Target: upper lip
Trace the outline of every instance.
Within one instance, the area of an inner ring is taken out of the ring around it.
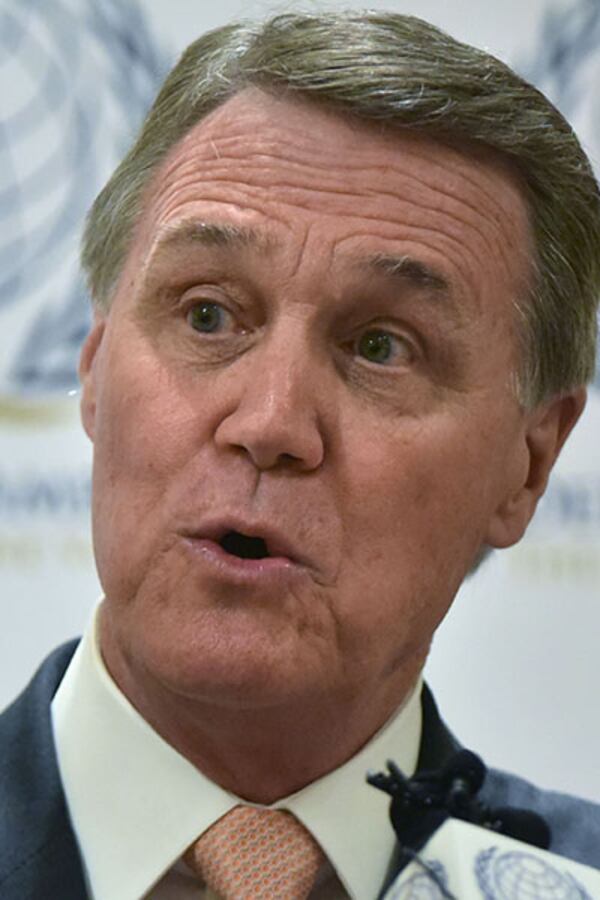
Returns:
[[[265,541],[269,555],[273,557],[285,557],[298,564],[308,565],[309,561],[299,548],[298,544],[280,529],[272,525],[256,521],[249,521],[234,517],[224,517],[217,520],[207,521],[184,531],[185,536],[198,540],[205,539],[219,543],[229,532],[237,532],[249,537],[260,538]]]

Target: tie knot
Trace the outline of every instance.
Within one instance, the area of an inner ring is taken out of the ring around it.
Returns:
[[[215,893],[225,900],[305,900],[311,890],[324,855],[319,846],[302,824],[291,814],[282,810],[262,809],[246,806],[237,806],[219,820],[201,836],[185,855],[186,861]]]

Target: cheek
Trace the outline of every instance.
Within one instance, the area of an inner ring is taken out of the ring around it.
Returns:
[[[155,549],[163,524],[165,499],[190,455],[190,447],[195,447],[195,436],[191,432],[191,418],[174,400],[174,388],[168,376],[158,365],[142,358],[134,359],[121,352],[107,356],[97,402],[94,443],[93,494],[94,541],[100,560],[111,555],[115,546],[126,545],[131,549],[128,561],[143,560]]]
[[[349,558],[360,559],[366,572],[371,566],[383,567],[405,581],[427,579],[428,571],[433,580],[447,581],[454,587],[460,583],[481,543],[494,502],[497,473],[501,464],[495,456],[494,440],[483,437],[483,431],[471,432],[454,418],[443,416],[428,424],[403,422],[396,431],[379,432],[378,439],[348,451],[348,495],[351,499],[350,526],[347,530],[355,545],[349,549]]]
[[[390,674],[410,655],[425,653],[432,635],[447,611],[481,544],[486,516],[482,513],[479,488],[473,480],[474,453],[454,431],[427,433],[424,427],[415,428],[411,438],[407,426],[403,441],[379,440],[368,447],[364,444],[347,455],[351,470],[347,469],[342,587],[336,600],[341,606],[338,618],[345,640],[355,646],[356,654],[380,659],[380,669]]]
[[[166,371],[155,361],[141,357],[125,360],[125,354],[122,350],[107,359],[108,374],[98,395],[96,422],[95,455],[106,469],[112,473],[112,477],[151,483],[176,469],[187,440],[191,418],[177,401],[176,385]]]

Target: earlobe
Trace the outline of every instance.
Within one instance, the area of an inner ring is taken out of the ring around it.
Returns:
[[[511,546],[520,540],[533,516],[538,502],[544,493],[553,467],[566,440],[584,409],[587,395],[584,386],[562,395],[554,397],[527,413],[523,437],[524,464],[522,477],[495,512],[489,526],[486,543],[490,546],[498,548]]]
[[[104,317],[96,315],[91,329],[83,345],[80,356],[78,372],[81,385],[81,400],[80,407],[81,419],[84,429],[90,440],[94,441],[94,428],[96,408],[96,365],[97,355],[105,329],[106,321]]]

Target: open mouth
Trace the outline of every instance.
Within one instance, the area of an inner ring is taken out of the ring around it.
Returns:
[[[265,540],[259,537],[252,537],[236,531],[228,531],[218,543],[228,553],[242,559],[258,559],[267,558],[271,556]]]

